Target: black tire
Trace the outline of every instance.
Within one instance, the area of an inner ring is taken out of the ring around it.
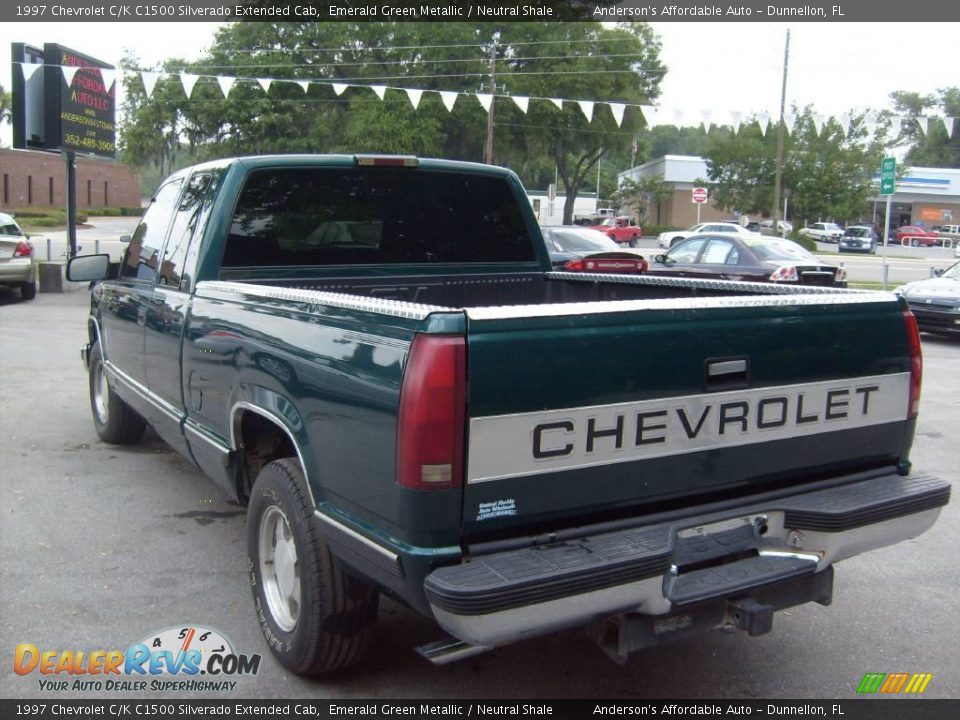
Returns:
[[[22,300],[30,300],[34,299],[37,293],[37,285],[34,281],[30,283],[22,283],[19,288],[20,290]]]
[[[918,247],[919,245],[919,240],[915,238],[913,239],[912,239],[910,244],[911,244],[912,247]]]
[[[671,248],[679,242],[681,242],[684,238],[680,237],[676,237],[672,239],[671,240],[669,244],[669,248]]]
[[[635,249],[638,245],[638,237],[637,235],[633,235],[630,240],[629,242],[629,246]]]
[[[298,675],[313,676],[350,666],[361,658],[368,644],[377,613],[378,593],[373,586],[346,573],[339,561],[332,555],[313,514],[314,510],[299,463],[293,457],[269,462],[261,470],[252,489],[248,510],[248,551],[250,580],[258,621],[267,643],[274,655],[285,668]],[[286,541],[283,568],[277,562],[278,534]],[[293,560],[289,556],[291,547],[294,551]]]
[[[142,438],[146,428],[146,421],[120,398],[109,386],[103,363],[101,347],[98,342],[91,348],[89,366],[89,383],[91,407],[95,428],[100,438],[107,443],[126,445],[136,443]]]

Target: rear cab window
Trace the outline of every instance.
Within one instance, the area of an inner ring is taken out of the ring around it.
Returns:
[[[222,268],[403,264],[509,263],[536,262],[536,250],[517,200],[505,178],[493,176],[387,168],[320,167],[316,168],[277,168],[252,171],[247,179],[234,212],[224,250]]]

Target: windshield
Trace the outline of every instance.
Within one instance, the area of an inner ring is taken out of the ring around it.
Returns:
[[[580,252],[603,252],[620,249],[617,243],[599,232],[587,229],[580,230],[574,229],[558,229],[546,228],[543,235],[551,242],[558,251],[571,253]]]
[[[758,258],[765,261],[797,261],[810,262],[819,264],[819,259],[797,244],[788,240],[768,240],[749,243],[751,248]]]
[[[953,279],[960,280],[960,261],[952,266],[942,273],[941,277]]]
[[[0,235],[9,236],[22,236],[19,227],[15,224],[9,224],[7,225],[0,225]]]
[[[827,223],[823,226],[828,230],[842,230],[839,225],[838,225],[834,223]]]
[[[856,237],[861,238],[866,237],[870,237],[870,229],[863,227],[856,227],[852,228],[847,228],[846,235],[850,237]]]

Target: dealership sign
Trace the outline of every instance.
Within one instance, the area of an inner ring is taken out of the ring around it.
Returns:
[[[21,70],[13,72],[13,111],[14,147],[22,149],[64,150],[109,157],[114,157],[116,148],[115,125],[116,91],[114,66],[55,43],[45,43],[43,50],[20,43],[13,43],[11,56],[15,65],[19,64]]]

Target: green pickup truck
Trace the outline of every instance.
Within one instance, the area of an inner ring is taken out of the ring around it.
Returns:
[[[106,280],[108,256],[75,257],[68,269],[72,280],[95,280],[83,359],[88,369],[94,426],[106,443],[135,443],[147,425],[248,508],[249,569],[256,617],[275,657],[295,674],[317,674],[355,663],[370,640],[381,592],[436,620],[447,636],[417,650],[438,664],[560,629],[584,626],[609,656],[621,662],[634,651],[722,626],[760,635],[771,628],[773,611],[811,601],[830,604],[835,562],[924,533],[949,499],[950,486],[939,479],[913,474],[908,458],[919,404],[921,356],[915,319],[895,294],[782,285],[554,272],[519,178],[505,168],[404,157],[281,156],[223,160],[180,171],[162,184],[131,239],[119,276]]]

